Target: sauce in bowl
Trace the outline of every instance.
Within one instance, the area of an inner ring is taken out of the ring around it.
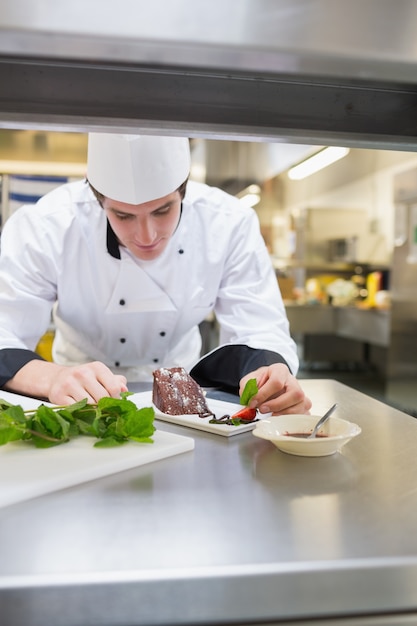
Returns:
[[[309,437],[311,433],[291,433],[287,432],[283,434],[286,436],[289,436],[299,438],[305,438],[305,439],[309,438]],[[315,438],[324,438],[328,437],[328,435],[321,433],[317,433],[319,434],[316,434]]]

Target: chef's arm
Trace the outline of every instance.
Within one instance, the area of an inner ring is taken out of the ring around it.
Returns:
[[[122,391],[127,391],[126,380],[124,376],[114,375],[107,366],[100,362],[93,362],[75,366],[64,366],[46,361],[33,352],[26,350],[8,349],[6,355],[4,350],[0,351],[0,385],[5,389],[19,394],[48,400],[55,405],[68,404],[87,398],[88,402],[94,403],[103,397],[119,397]]]
[[[283,357],[277,353],[268,350],[251,348],[245,345],[225,345],[213,351],[201,359],[191,371],[191,376],[203,387],[216,387],[232,393],[241,395],[247,381],[251,378],[256,378],[259,390],[252,400],[250,406],[258,409],[262,413],[282,414],[287,413],[308,413],[312,405],[310,399],[306,397],[297,379],[292,374],[288,365]]]
[[[199,362],[190,370],[190,374],[202,387],[215,387],[230,393],[238,394],[240,382],[241,378],[250,372],[255,370],[259,367],[276,363],[281,363],[285,365],[289,368],[285,360],[280,354],[264,349],[255,349],[242,344],[233,344],[219,347],[201,358]]]

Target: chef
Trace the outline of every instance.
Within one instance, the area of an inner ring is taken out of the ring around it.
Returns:
[[[92,403],[105,396],[118,397],[133,381],[151,381],[154,368],[184,366],[202,386],[214,386],[239,393],[249,378],[257,378],[260,391],[251,403],[264,412],[307,412],[311,406],[296,378],[298,363],[295,345],[289,334],[288,322],[276,279],[254,210],[242,207],[237,199],[218,189],[188,180],[190,167],[189,141],[185,138],[104,133],[90,133],[88,140],[87,179],[63,185],[41,198],[36,205],[21,207],[5,222],[1,238],[0,277],[0,387],[62,405],[86,398]],[[220,346],[201,358],[200,323],[213,311],[220,327]],[[55,329],[52,363],[43,359],[35,351],[37,343],[52,321]]]

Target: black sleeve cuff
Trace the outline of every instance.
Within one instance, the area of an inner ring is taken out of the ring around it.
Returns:
[[[266,366],[276,363],[280,363],[288,365],[284,358],[279,354],[272,351],[261,349],[254,349],[244,345],[229,345],[223,346],[204,357],[191,369],[190,374],[201,387],[215,387],[227,392],[239,395],[239,383],[242,377],[248,373],[262,366]]]
[[[13,348],[0,349],[0,389],[27,363],[33,360],[45,360],[35,352],[29,350]]]

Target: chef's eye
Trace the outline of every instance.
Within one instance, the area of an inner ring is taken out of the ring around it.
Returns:
[[[158,217],[159,216],[164,216],[168,214],[171,210],[171,205],[168,205],[170,206],[160,208],[153,212],[154,215]]]
[[[125,221],[130,219],[135,216],[130,214],[120,213],[122,214],[116,213],[115,212],[115,216],[118,220],[123,221]]]

